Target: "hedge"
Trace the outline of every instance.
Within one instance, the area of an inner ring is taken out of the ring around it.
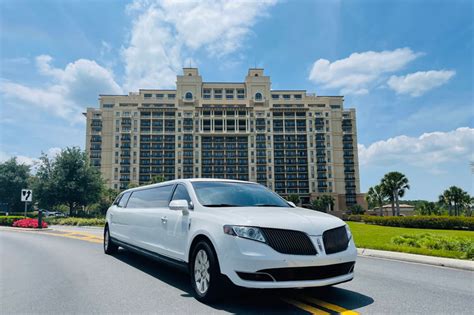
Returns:
[[[0,216],[0,226],[12,226],[14,222],[18,220],[26,218],[23,216]]]
[[[82,218],[72,217],[69,217],[65,218],[46,218],[45,222],[48,222],[51,226],[51,224],[62,225],[83,226],[101,226],[101,227],[105,226],[105,218]]]
[[[455,230],[465,230],[474,231],[474,217],[461,217],[439,216],[410,216],[390,217],[386,217],[362,215],[350,215],[344,218],[346,221],[364,222],[368,224],[372,224],[384,226],[415,228],[438,229]]]

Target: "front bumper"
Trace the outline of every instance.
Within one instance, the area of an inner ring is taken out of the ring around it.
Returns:
[[[351,238],[347,249],[337,253],[327,255],[318,248],[317,244],[322,242],[322,238],[318,236],[309,236],[318,251],[318,255],[291,255],[279,253],[266,244],[233,236],[225,235],[221,240],[218,253],[221,271],[236,285],[251,288],[288,288],[326,286],[352,280],[354,276],[353,269],[357,254],[355,246]]]

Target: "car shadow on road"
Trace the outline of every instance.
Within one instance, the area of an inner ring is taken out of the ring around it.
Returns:
[[[271,290],[251,289],[240,288],[233,286],[228,286],[223,298],[209,306],[215,309],[238,314],[286,313],[299,314],[306,314],[308,313],[294,306],[283,301],[283,299],[288,298],[294,299],[309,304],[309,302],[303,300],[303,297],[310,297],[325,301],[339,306],[349,310],[357,309],[373,303],[374,301],[371,297],[349,290],[337,287],[324,288],[298,289]],[[193,291],[190,282],[188,274],[179,269],[164,263],[153,260],[132,252],[122,249],[113,257],[143,272],[182,291],[181,298],[194,298]]]

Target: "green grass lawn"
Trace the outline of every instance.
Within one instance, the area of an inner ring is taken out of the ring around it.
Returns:
[[[416,235],[428,233],[436,236],[453,237],[460,237],[469,239],[474,242],[474,231],[443,230],[406,228],[381,226],[355,222],[347,222],[350,227],[357,247],[410,253],[451,258],[463,258],[465,253],[459,251],[445,250],[438,250],[399,245],[392,243],[392,238],[402,235]]]

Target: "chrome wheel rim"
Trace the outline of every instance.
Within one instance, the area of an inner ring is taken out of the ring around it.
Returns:
[[[104,247],[107,251],[108,247],[109,239],[109,235],[108,230],[107,230],[104,237]]]
[[[195,260],[194,267],[194,271],[195,285],[200,294],[205,294],[209,288],[210,278],[209,268],[210,264],[207,254],[205,250],[201,249],[197,254]]]

